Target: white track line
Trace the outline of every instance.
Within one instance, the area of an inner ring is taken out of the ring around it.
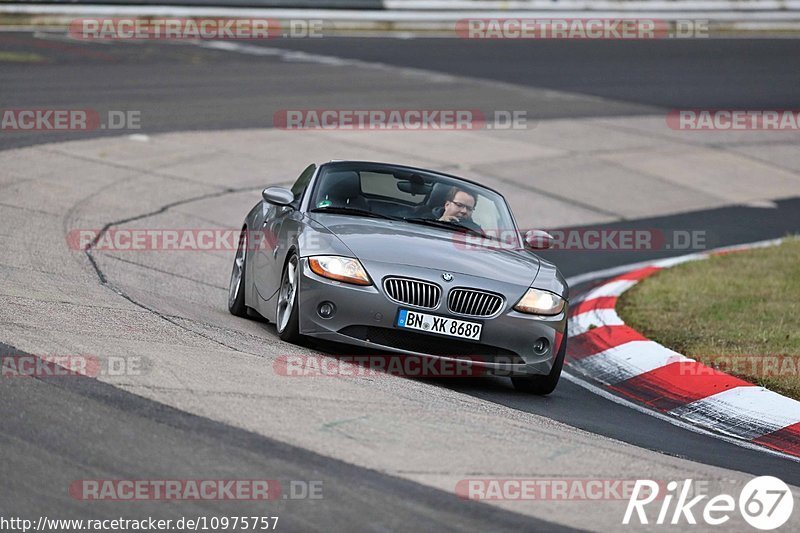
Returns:
[[[800,422],[800,412],[797,401],[760,386],[743,386],[725,390],[671,410],[676,416],[714,428],[718,431],[752,440],[796,424]],[[770,405],[768,411],[763,408],[764,404]]]
[[[671,363],[694,361],[651,340],[646,341],[631,341],[608,349],[570,363],[571,366],[577,369],[581,369],[583,374],[590,375],[595,380],[608,385],[614,385]]]
[[[593,309],[569,318],[568,320],[569,328],[569,337],[573,337],[585,333],[594,327],[607,326],[621,326],[625,325],[614,309],[607,309]]]

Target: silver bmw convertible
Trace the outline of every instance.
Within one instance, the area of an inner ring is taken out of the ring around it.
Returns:
[[[275,324],[281,340],[295,343],[307,337],[353,345],[383,353],[458,361],[480,369],[483,374],[509,376],[517,390],[546,395],[555,389],[563,366],[567,339],[568,286],[556,266],[539,258],[533,250],[550,247],[551,237],[543,231],[520,231],[502,194],[473,181],[434,171],[392,164],[352,161],[333,161],[307,167],[291,188],[269,187],[262,192],[263,199],[246,215],[231,275],[228,302],[229,312],[242,317],[259,315]]]

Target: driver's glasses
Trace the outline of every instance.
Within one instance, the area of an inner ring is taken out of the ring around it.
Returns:
[[[468,211],[469,212],[473,212],[474,210],[474,206],[467,205],[460,202],[452,201],[450,202],[452,203],[460,209],[463,209]]]

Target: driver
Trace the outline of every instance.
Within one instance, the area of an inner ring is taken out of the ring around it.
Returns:
[[[475,223],[471,218],[477,202],[477,195],[454,186],[449,191],[444,205],[442,214],[437,220],[456,223],[474,229],[481,230],[480,226]]]

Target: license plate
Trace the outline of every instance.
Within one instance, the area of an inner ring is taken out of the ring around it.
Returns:
[[[403,309],[398,313],[397,326],[401,328],[413,329],[429,333],[461,338],[472,340],[480,340],[482,328],[482,324],[458,319],[434,315]]]

